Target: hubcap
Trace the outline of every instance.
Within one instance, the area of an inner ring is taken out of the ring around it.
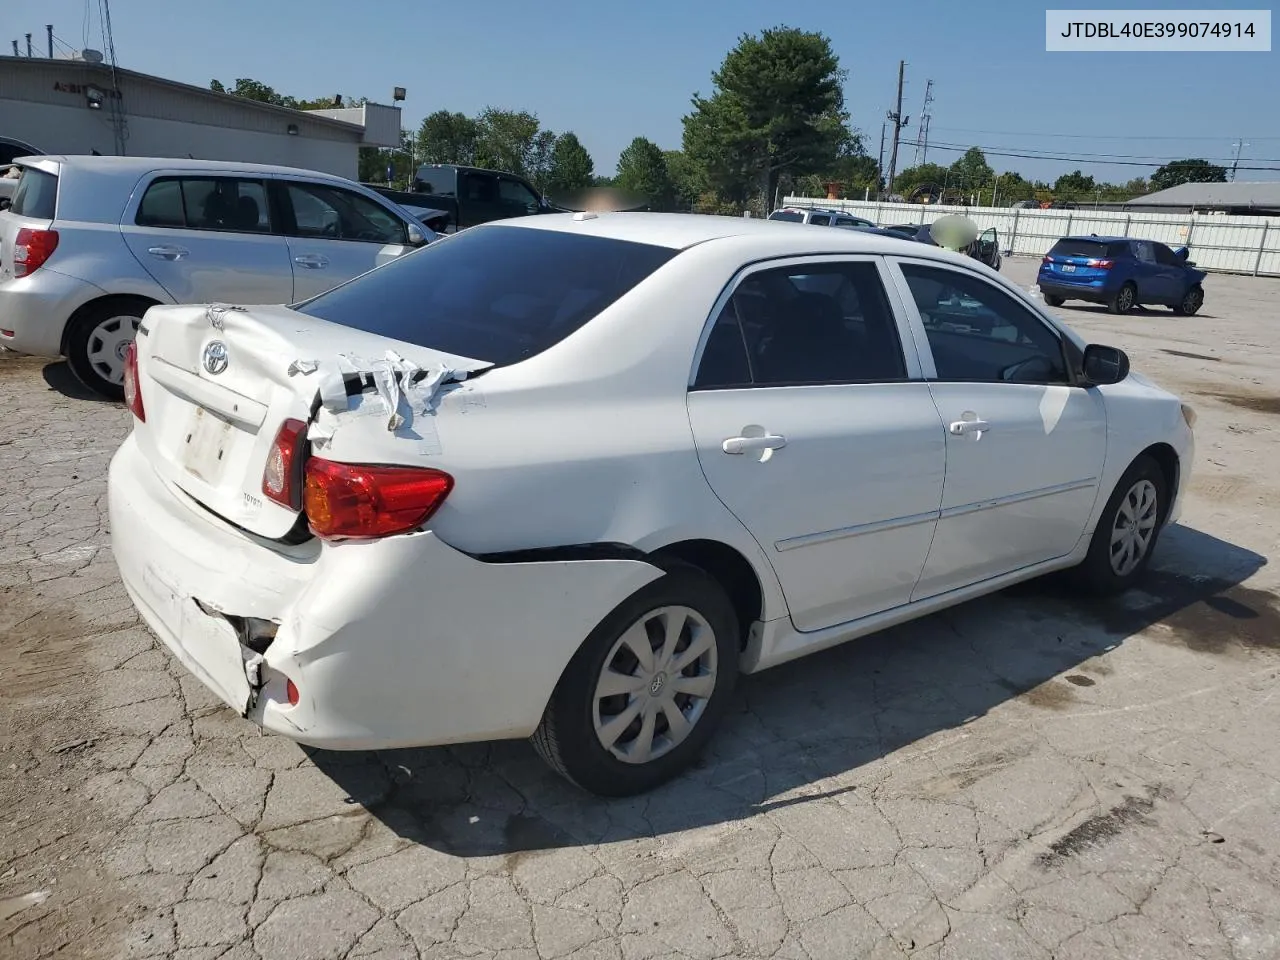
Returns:
[[[1183,307],[1185,312],[1193,312],[1199,307],[1201,300],[1201,294],[1197,291],[1190,291],[1184,299]]]
[[[95,372],[105,380],[116,385],[123,384],[125,351],[135,338],[139,319],[132,316],[118,316],[102,321],[89,335],[86,353],[89,363]]]
[[[1131,573],[1141,562],[1149,550],[1155,531],[1158,514],[1158,498],[1155,486],[1151,481],[1143,479],[1134,484],[1122,500],[1114,518],[1110,547],[1110,561],[1113,572],[1122,577]]]
[[[1132,306],[1133,300],[1133,293],[1131,288],[1125,287],[1119,292],[1119,305],[1122,311],[1127,311]]]
[[[621,635],[606,658],[594,692],[592,713],[595,731],[600,743],[616,758],[627,763],[642,764],[661,757],[685,740],[702,716],[716,686],[718,652],[713,629],[697,611],[683,606],[667,606],[648,612]]]

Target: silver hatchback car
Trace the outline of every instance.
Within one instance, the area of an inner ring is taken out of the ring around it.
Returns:
[[[304,301],[427,243],[435,234],[374,191],[339,177],[287,167],[212,161],[86,156],[20,157],[21,177],[0,218],[0,347],[27,354],[66,357],[76,376],[93,391],[116,400],[123,396],[124,354],[142,317],[152,305],[180,303],[282,304]]]

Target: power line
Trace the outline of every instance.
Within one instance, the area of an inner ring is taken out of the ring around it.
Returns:
[[[978,147],[985,155],[1016,158],[1110,165],[1148,167],[1156,167],[1185,158],[1172,158],[1142,162],[1129,160],[1104,160],[1085,157],[1055,156],[1021,152],[1003,152],[997,148]],[[932,141],[929,148],[952,152],[964,153],[976,145],[960,146],[945,146]],[[1280,166],[1262,167],[1241,165],[1236,169],[1248,171],[1264,171],[1280,173]]]
[[[1133,135],[1074,134],[1066,133],[1040,133],[1024,131],[1001,131],[951,127],[938,127],[934,129],[952,132],[973,133],[989,135],[1012,136],[1034,138],[1053,138],[1144,141],[1151,140],[1186,141],[1221,141],[1229,138],[1226,136],[1181,136],[1167,135],[1163,136]],[[1245,139],[1258,140],[1280,140],[1280,136],[1252,136]]]

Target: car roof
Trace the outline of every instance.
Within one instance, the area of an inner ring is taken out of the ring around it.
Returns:
[[[1061,238],[1058,242],[1067,241],[1096,242],[1101,243],[1122,242],[1136,238],[1117,236],[1104,236],[1088,235],[1086,236],[1070,236]]]
[[[229,161],[152,157],[132,157],[81,155],[41,155],[18,158],[14,161],[26,166],[41,167],[52,163],[68,170],[80,169],[99,174],[112,174],[139,177],[153,170],[159,169],[213,173],[303,174],[347,183],[344,178],[331,174],[290,166]]]
[[[469,228],[473,230],[498,225],[529,229],[552,230],[642,243],[674,249],[684,249],[707,242],[734,239],[748,244],[759,243],[763,255],[870,254],[952,257],[940,255],[941,248],[933,248],[899,236],[885,236],[871,230],[829,230],[799,231],[793,224],[765,219],[691,214],[671,214],[642,212],[628,213],[598,213],[592,218],[578,219],[578,214],[549,214],[517,218]],[[965,263],[970,258],[955,258]]]

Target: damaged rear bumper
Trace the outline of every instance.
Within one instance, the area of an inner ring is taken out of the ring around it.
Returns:
[[[533,733],[565,666],[592,629],[622,600],[662,574],[642,559],[599,559],[488,563],[450,547],[429,531],[372,542],[285,546],[257,539],[219,520],[165,484],[145,461],[131,435],[113,458],[108,487],[113,548],[126,589],[146,621],[176,658],[229,705],[266,729],[306,744],[333,749],[374,749],[520,737]],[[278,624],[274,639],[253,641],[243,617]],[[290,706],[286,681],[297,687],[297,703]]]

